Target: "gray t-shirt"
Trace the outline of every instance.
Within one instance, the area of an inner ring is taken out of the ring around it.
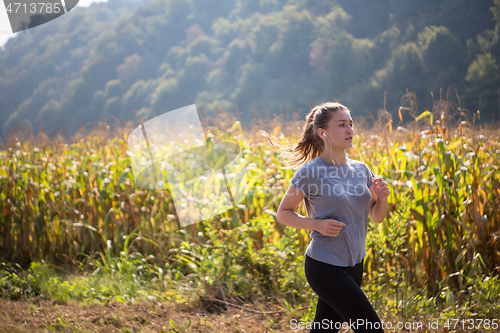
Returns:
[[[311,240],[305,254],[314,259],[337,266],[353,266],[361,262],[366,255],[366,242],[368,219],[371,203],[371,194],[369,188],[372,184],[371,179],[375,175],[364,162],[348,159],[346,165],[335,165],[325,162],[320,156],[304,164],[296,171],[291,180],[291,185],[305,194],[304,200],[308,217],[319,219],[335,219],[345,224],[337,237],[325,236],[318,231],[312,230],[310,234]]]

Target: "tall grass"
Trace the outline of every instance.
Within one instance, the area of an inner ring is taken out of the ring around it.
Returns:
[[[283,308],[290,308],[295,304],[307,304],[311,296],[303,272],[303,254],[309,241],[309,232],[286,227],[274,221],[275,212],[293,174],[280,155],[257,134],[257,128],[268,130],[283,143],[292,144],[298,139],[303,123],[295,112],[289,117],[288,108],[285,115],[270,119],[256,118],[253,128],[243,129],[238,120],[222,110],[217,118],[207,118],[203,125],[207,135],[213,142],[233,142],[241,147],[248,169],[249,195],[234,209],[208,220],[180,229],[169,191],[136,189],[127,152],[127,134],[137,125],[130,122],[110,124],[103,122],[86,132],[83,127],[67,145],[60,137],[52,140],[43,134],[36,135],[21,128],[10,133],[1,155],[0,178],[0,255],[2,259],[28,266],[31,261],[44,259],[56,264],[82,264],[92,269],[136,277],[142,271],[157,279],[187,280],[203,294],[229,302],[238,300],[259,301],[264,300]],[[478,279],[497,272],[500,265],[500,180],[498,169],[500,158],[500,135],[497,129],[476,125],[479,113],[473,114],[470,121],[468,112],[447,97],[435,101],[433,110],[418,111],[416,95],[409,93],[402,97],[401,118],[407,111],[414,121],[404,126],[394,126],[389,113],[383,108],[370,126],[367,119],[355,119],[354,147],[349,152],[350,157],[366,162],[374,172],[387,180],[391,189],[389,217],[380,225],[370,224],[365,263],[366,280],[374,297],[390,289],[393,300],[384,300],[397,309],[423,290],[427,298],[444,301],[456,294],[458,299],[469,298]],[[298,209],[305,216],[305,208],[302,203]],[[131,265],[138,256],[142,259]]]
[[[388,271],[396,269],[404,270],[410,284],[426,288],[428,297],[435,296],[445,282],[454,291],[463,290],[475,274],[495,271],[500,264],[500,176],[498,172],[500,157],[500,132],[474,125],[481,113],[473,114],[472,124],[468,119],[468,111],[461,109],[458,95],[458,104],[441,98],[434,102],[434,109],[418,114],[416,95],[409,93],[402,97],[403,106],[401,110],[407,109],[414,119],[413,123],[392,133],[389,126],[389,135],[372,135],[368,141],[356,145],[356,153],[372,167],[374,171],[392,183],[390,202],[396,208],[403,200],[403,196],[409,196],[410,215],[401,217],[402,222],[397,228],[405,228],[404,242],[391,251],[384,251],[389,260],[380,265],[373,260],[374,269],[382,268]],[[394,232],[384,224],[381,230],[384,234]],[[394,242],[387,246],[392,250]],[[377,147],[370,151],[369,146]]]

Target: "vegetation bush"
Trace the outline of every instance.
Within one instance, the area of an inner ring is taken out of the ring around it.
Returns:
[[[285,310],[296,315],[315,301],[303,272],[304,251],[309,241],[309,232],[287,227],[275,221],[276,209],[293,173],[280,155],[258,137],[256,129],[245,129],[226,113],[214,121],[222,129],[206,124],[208,138],[215,142],[234,142],[240,146],[247,165],[249,195],[233,209],[213,218],[180,229],[168,191],[139,189],[134,186],[126,144],[127,125],[98,124],[91,133],[78,132],[71,144],[43,141],[43,136],[21,131],[9,137],[0,168],[0,252],[6,261],[21,265],[3,264],[1,297],[49,297],[59,301],[110,302],[161,301],[196,302],[208,309],[219,310],[230,304],[254,304],[264,311]],[[381,112],[373,128],[365,127],[363,119],[357,118],[353,148],[349,152],[350,157],[365,161],[375,173],[387,179],[391,191],[388,216],[382,224],[369,224],[363,288],[379,311],[410,318],[421,312],[489,316],[498,313],[499,223],[500,185],[498,173],[500,142],[497,129],[474,125],[481,113],[475,112],[470,123],[468,112],[447,98],[436,100],[433,109],[417,113],[415,95],[408,93],[399,112],[408,112],[415,122],[394,128],[389,114]],[[294,120],[277,118],[267,125],[257,118],[255,126],[269,129],[276,139],[287,145],[296,140],[302,124],[294,114]],[[69,275],[53,270],[63,264],[79,268],[79,275]],[[309,312],[298,316],[312,317],[314,309],[309,307]],[[305,207],[301,203],[297,211],[306,216]]]

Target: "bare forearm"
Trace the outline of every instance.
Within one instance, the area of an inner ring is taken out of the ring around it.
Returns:
[[[388,209],[387,199],[381,200],[383,199],[378,198],[375,204],[372,208],[371,217],[375,222],[380,223],[384,220],[387,213]]]
[[[305,217],[291,210],[286,209],[278,212],[276,217],[277,221],[285,225],[295,228],[300,229],[313,230],[317,230],[316,225],[317,227],[317,220],[313,218]]]

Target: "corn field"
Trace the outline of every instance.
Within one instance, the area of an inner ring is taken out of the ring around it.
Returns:
[[[139,189],[135,185],[127,149],[127,135],[137,124],[109,119],[88,129],[82,127],[67,144],[62,138],[33,133],[21,127],[10,133],[0,153],[0,259],[26,266],[32,261],[44,259],[55,264],[77,265],[89,257],[101,259],[118,270],[119,266],[111,258],[128,259],[134,252],[149,258],[159,267],[175,267],[177,274],[191,276],[207,291],[222,283],[226,294],[237,293],[248,299],[258,299],[257,287],[275,294],[286,293],[289,303],[304,298],[303,254],[309,242],[309,231],[289,228],[276,222],[275,213],[294,171],[288,168],[283,156],[272,148],[256,130],[265,129],[287,146],[296,143],[304,122],[295,111],[287,112],[273,119],[255,118],[253,127],[244,129],[236,118],[222,110],[217,118],[204,118],[205,135],[214,142],[231,142],[239,146],[246,162],[249,194],[237,207],[211,219],[180,228],[169,191]],[[389,214],[381,225],[370,222],[365,263],[368,283],[375,282],[398,288],[426,291],[426,297],[434,297],[444,290],[466,293],[476,275],[497,274],[500,263],[500,132],[490,125],[479,125],[480,114],[461,109],[460,102],[441,97],[435,101],[433,109],[419,113],[415,93],[403,95],[399,116],[410,115],[414,121],[398,127],[385,109],[379,110],[377,119],[355,118],[354,147],[348,153],[351,158],[364,161],[376,175],[382,176],[390,185]],[[305,207],[302,202],[297,211],[305,216]]]

